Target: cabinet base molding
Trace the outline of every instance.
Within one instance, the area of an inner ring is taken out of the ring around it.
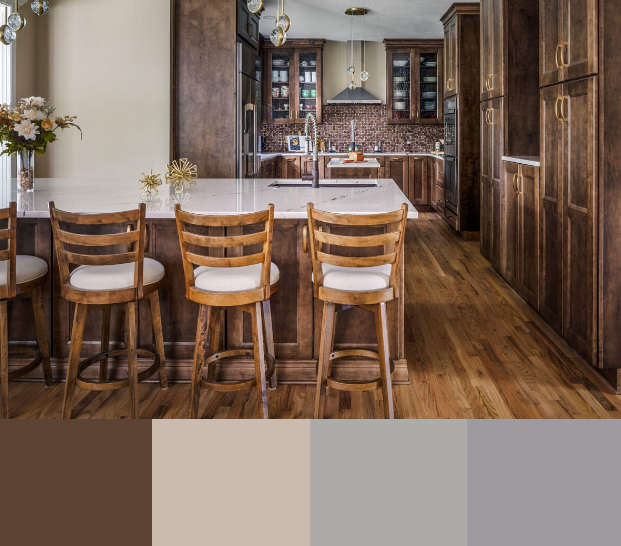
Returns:
[[[282,384],[316,384],[316,376],[317,360],[276,360],[278,382]],[[332,363],[332,374],[335,379],[353,381],[369,381],[378,378],[380,373],[378,362],[363,360],[342,360]],[[255,373],[255,365],[253,360],[240,360],[232,359],[217,367],[218,381],[238,381],[253,378]],[[169,383],[189,383],[191,379],[193,360],[177,360],[167,359],[166,364]],[[395,367],[393,379],[393,384],[410,385],[406,359],[393,360]],[[120,360],[109,360],[109,373],[110,379],[120,378],[126,375],[127,365],[126,361]],[[51,359],[53,376],[56,381],[66,377],[67,359]],[[43,381],[43,372],[39,368],[23,380],[30,380]],[[94,367],[84,371],[84,378],[98,378],[98,367]],[[12,359],[9,368],[9,373],[23,365],[20,359]],[[138,373],[148,368],[148,361],[141,359],[138,363]],[[157,377],[145,381],[145,383],[157,383]]]

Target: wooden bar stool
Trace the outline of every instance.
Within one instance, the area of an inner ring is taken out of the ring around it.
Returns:
[[[176,218],[183,261],[187,299],[200,304],[192,379],[190,418],[196,418],[198,414],[201,387],[220,392],[233,392],[256,387],[263,419],[268,419],[267,384],[269,379],[271,388],[276,388],[275,357],[271,315],[270,296],[278,290],[279,270],[271,261],[274,220],[274,206],[270,204],[267,210],[244,215],[212,216],[193,214],[182,211],[180,205],[176,205]],[[236,306],[252,316],[253,350],[236,349],[219,351],[219,344],[222,310]],[[228,357],[252,356],[255,363],[255,379],[229,383],[216,382],[216,366],[218,361]],[[261,231],[238,235],[227,234],[214,236],[211,228],[241,230],[258,224]],[[261,245],[261,251],[241,256],[244,247],[249,252],[252,245]],[[208,378],[203,379],[203,367],[208,365]],[[227,256],[207,255],[210,249]]]
[[[58,210],[51,201],[49,207],[59,269],[62,297],[76,304],[72,333],[62,417],[71,418],[73,397],[76,384],[81,388],[96,391],[115,390],[129,385],[132,418],[138,418],[138,383],[159,371],[160,388],[167,389],[164,347],[158,293],[164,278],[164,267],[157,261],[144,257],[145,241],[145,205],[141,203],[138,209],[125,212],[101,214],[76,214]],[[101,352],[80,362],[80,354],[87,309],[94,306],[102,308],[102,327]],[[137,348],[138,337],[137,324],[137,302],[145,297],[149,299],[152,319],[156,352]],[[112,305],[123,305],[125,309],[126,331],[126,349],[109,351],[110,312]],[[128,379],[108,380],[108,359],[127,355]],[[102,226],[115,226],[132,225],[128,230],[111,234],[80,234],[70,231],[73,228],[96,231]],[[99,362],[100,366],[98,380],[84,378],[81,373],[90,366]],[[145,371],[138,373],[137,356],[152,358],[154,363]],[[93,251],[105,247],[111,250],[106,254],[94,254]],[[79,266],[70,272],[70,265]],[[76,247],[85,249],[78,253]]]
[[[311,202],[307,205],[313,270],[314,296],[324,302],[315,405],[315,418],[323,418],[326,386],[345,391],[367,391],[382,387],[385,418],[394,418],[392,387],[392,376],[394,365],[390,358],[388,341],[386,303],[399,297],[399,289],[408,206],[404,203],[400,210],[384,214],[362,215],[350,215],[327,213],[315,209]],[[355,349],[332,352],[334,341],[337,307],[339,311],[354,307],[358,307],[374,313],[379,352]],[[338,381],[330,377],[331,361],[345,357],[361,357],[379,360],[381,377],[375,381],[365,382]],[[364,236],[352,236],[330,233],[331,227],[344,228],[354,226],[384,227],[384,233]],[[382,255],[346,257],[345,253],[360,253],[361,248],[383,247]]]
[[[42,296],[42,287],[48,276],[48,264],[36,256],[16,255],[17,221],[17,207],[15,202],[11,202],[8,208],[0,209],[0,221],[8,220],[8,226],[4,229],[0,229],[0,241],[7,241],[7,249],[0,251],[0,418],[9,419],[9,382],[25,375],[42,365],[46,387],[52,386],[52,375]],[[14,346],[9,350],[8,327],[8,302],[14,298],[31,296],[38,342],[38,348]],[[32,357],[31,362],[9,374],[9,351],[14,356]]]

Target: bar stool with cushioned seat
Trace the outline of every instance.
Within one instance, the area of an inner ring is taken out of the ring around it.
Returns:
[[[58,262],[62,297],[76,304],[63,407],[62,418],[71,418],[74,390],[76,385],[86,390],[103,391],[129,387],[132,418],[138,418],[138,383],[159,371],[160,388],[167,389],[164,347],[158,293],[164,278],[164,267],[157,261],[144,257],[145,243],[145,205],[141,203],[138,209],[125,212],[101,214],[78,214],[60,211],[50,201],[49,208]],[[94,306],[102,308],[102,327],[101,352],[80,362],[82,340],[87,309]],[[155,345],[155,352],[137,348],[137,303],[144,298],[149,298]],[[126,349],[109,351],[110,314],[112,304],[125,306]],[[108,358],[127,356],[129,378],[108,380]],[[127,224],[131,227],[126,231],[109,234],[78,234],[77,230],[92,230],[99,226],[118,226],[120,230]],[[82,377],[83,370],[98,362],[100,363],[98,380]],[[138,373],[137,356],[152,358],[154,363],[145,371]],[[92,254],[94,249],[101,249],[106,246],[107,254]],[[70,272],[70,265],[79,266]]]
[[[36,256],[16,255],[17,221],[17,208],[15,202],[11,202],[9,207],[0,210],[0,221],[8,220],[8,226],[0,231],[0,241],[7,241],[7,249],[0,251],[0,418],[9,418],[9,381],[17,379],[34,370],[41,364],[43,369],[46,387],[52,386],[52,376],[42,296],[42,287],[47,278],[48,264]],[[8,302],[15,297],[30,296],[32,301],[38,344],[38,348],[12,346],[11,355],[32,357],[32,361],[9,374]]]
[[[269,205],[267,210],[243,215],[215,216],[192,214],[181,210],[180,205],[176,205],[176,218],[183,260],[187,299],[200,304],[192,379],[190,418],[196,418],[198,414],[201,387],[220,392],[232,392],[248,389],[256,386],[262,417],[268,419],[267,380],[272,388],[276,388],[275,357],[271,315],[270,296],[278,290],[279,268],[271,262],[274,215],[274,205]],[[236,349],[219,351],[219,344],[222,310],[236,306],[252,316],[253,350]],[[229,383],[217,382],[216,367],[218,361],[229,357],[249,356],[255,359],[255,379]],[[230,230],[223,235],[212,235],[212,228]],[[253,245],[260,245],[261,251],[250,254]],[[246,234],[230,234],[244,229],[252,231]],[[208,368],[207,380],[202,377],[205,364]],[[252,226],[259,224],[261,231],[252,230]],[[207,255],[218,252],[224,256]]]
[[[326,386],[345,391],[367,391],[382,387],[385,418],[394,418],[392,387],[392,375],[394,368],[389,352],[387,325],[386,303],[399,297],[399,290],[408,207],[404,203],[400,210],[383,214],[363,215],[351,215],[327,213],[314,209],[313,203],[307,205],[310,236],[313,272],[314,296],[324,302],[315,405],[315,418],[322,418],[324,413]],[[378,345],[378,352],[355,349],[332,352],[334,341],[337,307],[341,310],[358,307],[374,313]],[[344,357],[361,357],[379,360],[381,377],[375,381],[363,382],[338,381],[330,377],[331,361]],[[340,235],[329,231],[334,227],[340,229],[354,226],[380,228],[384,233],[362,236]],[[383,254],[368,256],[348,256],[343,254],[360,253],[360,249],[373,247],[383,247]]]

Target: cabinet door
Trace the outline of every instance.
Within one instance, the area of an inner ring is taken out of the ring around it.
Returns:
[[[417,49],[414,56],[416,76],[415,79],[415,89],[413,94],[415,102],[415,119],[417,124],[427,124],[436,125],[442,123],[443,96],[441,79],[442,71],[442,55],[441,50],[435,49]]]
[[[591,78],[565,84],[563,96],[565,100],[561,112],[564,120],[563,178],[563,225],[564,237],[563,252],[564,262],[563,281],[563,327],[564,335],[571,345],[591,363],[596,362],[596,307],[597,271],[596,267],[597,245],[596,239],[597,231],[594,223],[597,193],[595,185],[598,178],[597,129],[597,78]]]
[[[505,224],[503,232],[503,245],[504,251],[503,268],[503,276],[512,286],[517,287],[518,283],[518,271],[519,267],[518,248],[519,218],[519,165],[515,163],[503,162],[503,180],[505,199],[505,215],[504,213]]]
[[[519,266],[517,290],[531,306],[538,310],[539,294],[539,168],[530,166],[520,166],[519,176],[516,182],[519,193],[519,222],[518,245]]]
[[[458,35],[458,17],[454,17],[445,27],[445,96],[448,97],[457,94],[458,90],[457,74],[458,56],[458,45],[457,41]]]
[[[413,91],[416,79],[415,72],[414,51],[407,48],[392,48],[387,50],[387,107],[388,123],[393,124],[414,124],[415,98]]]
[[[393,179],[400,189],[409,200],[409,186],[408,182],[409,178],[409,171],[408,156],[395,156],[393,157],[387,157],[385,161],[385,178]]]
[[[437,210],[437,186],[436,184],[438,167],[437,162],[434,158],[429,165],[431,173],[429,173],[430,179],[430,203],[433,208]]]
[[[301,174],[312,174],[313,160],[312,156],[305,156],[301,158]],[[326,157],[322,156],[318,158],[318,162],[319,178],[324,180],[325,164],[325,158]]]
[[[427,170],[427,158],[410,156],[409,159],[409,195],[406,194],[413,205],[429,205],[429,196]]]
[[[504,95],[504,30],[503,26],[504,16],[504,0],[482,0],[481,5],[481,97],[483,101],[502,96]]]
[[[317,117],[317,123],[321,123],[322,85],[321,79],[322,67],[322,56],[320,48],[314,48],[310,49],[304,48],[295,51],[295,64],[296,68],[295,73],[297,91],[296,93],[295,122],[304,124],[307,114],[313,114]]]
[[[282,172],[280,178],[287,179],[297,179],[301,178],[301,158],[293,156],[282,156]]]
[[[541,134],[540,138],[541,148],[540,213],[540,284],[539,311],[544,318],[557,332],[562,333],[562,170],[563,122],[560,116],[560,101],[562,97],[562,86],[556,86],[541,90]]]
[[[564,0],[563,33],[562,47],[559,55],[563,68],[562,81],[575,79],[598,73],[598,31],[599,21],[597,0]]]
[[[267,60],[266,72],[267,82],[267,91],[268,95],[265,100],[266,108],[265,118],[268,123],[279,124],[288,124],[293,122],[293,117],[295,101],[295,93],[296,87],[294,79],[293,51],[279,49],[276,51],[269,49],[266,54]]]
[[[491,25],[492,18],[493,0],[480,0],[480,79],[481,101],[489,100],[489,93],[487,88],[488,76],[490,72],[490,49],[493,43]]]
[[[480,106],[481,122],[480,173],[480,249],[482,256],[491,262],[491,240],[492,218],[492,211],[491,190],[492,186],[491,173],[491,155],[492,151],[491,138],[491,125],[489,122],[489,102],[482,102]]]
[[[565,0],[540,0],[540,85],[543,86],[553,84],[559,81],[561,77],[561,69],[560,48],[562,40],[562,4]]]

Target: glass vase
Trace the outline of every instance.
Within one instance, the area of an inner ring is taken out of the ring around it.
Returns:
[[[17,184],[19,192],[30,192],[34,191],[34,150],[21,150],[16,153],[17,157]]]

